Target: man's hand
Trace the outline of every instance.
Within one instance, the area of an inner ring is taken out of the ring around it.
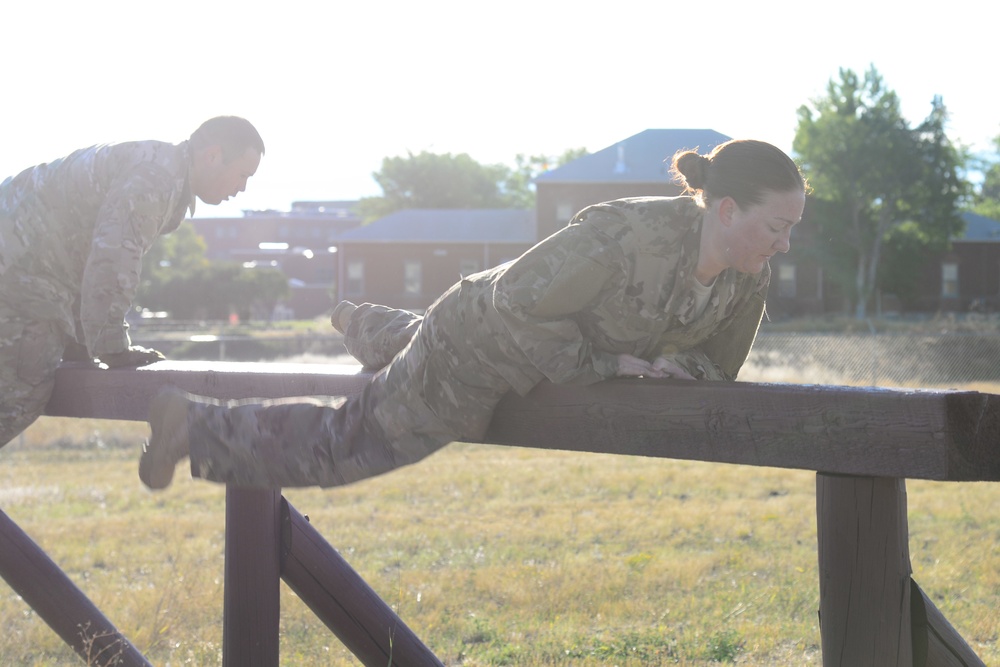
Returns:
[[[109,368],[132,367],[136,367],[148,365],[165,359],[165,355],[154,349],[137,346],[130,346],[127,350],[117,353],[102,355],[99,359],[103,367]]]

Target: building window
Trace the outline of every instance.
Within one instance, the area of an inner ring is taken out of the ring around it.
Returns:
[[[789,263],[783,263],[779,265],[779,275],[778,296],[785,297],[791,298],[796,296],[796,265]]]
[[[420,261],[416,260],[406,260],[404,263],[404,293],[407,295],[417,295],[421,294],[422,286],[422,266]]]
[[[574,213],[571,204],[567,203],[561,203],[557,205],[556,214],[557,222],[565,223],[570,221]]]
[[[946,262],[942,264],[942,278],[941,297],[956,297],[959,295],[958,272],[958,264],[954,262]]]
[[[459,269],[461,278],[464,278],[479,271],[479,264],[476,260],[464,259],[460,261]]]
[[[355,296],[362,294],[364,290],[364,264],[362,260],[348,261],[346,267],[346,274],[345,294]]]

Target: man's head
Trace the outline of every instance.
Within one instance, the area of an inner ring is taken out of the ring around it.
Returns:
[[[265,150],[263,142],[258,132],[248,120],[234,116],[219,116],[205,122],[189,137],[193,163],[191,184],[194,194],[207,204],[216,205],[244,191],[249,178],[255,174]]]

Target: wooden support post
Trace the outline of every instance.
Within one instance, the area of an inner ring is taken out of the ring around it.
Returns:
[[[279,663],[281,490],[263,490],[226,487],[226,525],[223,642],[223,667],[277,667]]]
[[[827,667],[914,667],[911,622],[911,596],[905,485],[904,479],[839,476],[819,473],[817,477],[817,512],[820,591],[820,624],[823,665]]]
[[[443,667],[443,665],[412,631],[305,519],[286,501],[290,527],[282,574],[284,581],[340,639],[366,667]]]
[[[19,528],[4,512],[0,511],[0,574],[17,594],[90,666],[99,667],[114,665],[118,667],[153,667],[145,658],[114,626],[30,537]]]

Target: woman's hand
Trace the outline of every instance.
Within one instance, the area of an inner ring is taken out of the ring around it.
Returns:
[[[681,366],[661,356],[654,360],[651,367],[656,371],[663,374],[653,377],[663,377],[679,379],[696,380],[696,378],[689,373]]]
[[[656,370],[654,371],[652,363],[646,361],[640,358],[627,354],[620,354],[618,357],[618,365],[617,376],[632,377],[644,376],[657,377],[661,377]]]

